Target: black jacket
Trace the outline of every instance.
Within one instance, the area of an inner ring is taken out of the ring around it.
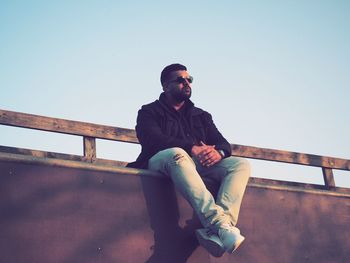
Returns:
[[[191,101],[187,101],[179,113],[172,106],[168,105],[164,93],[162,93],[158,100],[146,105],[142,106],[138,113],[136,129],[137,136],[142,147],[141,152],[136,161],[127,165],[130,167],[143,168],[147,168],[148,160],[155,154],[160,151],[168,148],[177,147],[184,149],[187,153],[191,154],[191,149],[193,145],[198,145],[202,141],[208,145],[215,145],[217,150],[223,150],[226,157],[231,155],[231,150],[230,145],[218,130],[213,122],[211,115],[207,112],[199,108],[195,107]]]

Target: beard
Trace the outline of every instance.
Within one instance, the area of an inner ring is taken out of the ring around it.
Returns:
[[[178,103],[189,100],[191,96],[192,92],[191,88],[189,87],[183,87],[185,88],[181,89],[172,90],[171,93],[172,98]]]

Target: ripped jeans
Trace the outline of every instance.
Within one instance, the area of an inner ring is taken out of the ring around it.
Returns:
[[[175,147],[160,151],[149,160],[149,169],[160,172],[166,176],[170,176],[176,188],[192,206],[203,226],[210,229],[216,234],[221,225],[226,224],[236,225],[242,200],[250,174],[250,165],[245,159],[234,157],[229,157],[225,158],[218,163],[208,168],[204,167],[195,160],[190,157],[182,148]],[[217,196],[216,201],[203,182],[202,177],[208,177],[220,183],[220,187]]]

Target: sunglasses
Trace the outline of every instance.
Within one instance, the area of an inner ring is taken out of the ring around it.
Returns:
[[[187,78],[185,78],[180,76],[178,77],[174,80],[170,81],[171,82],[175,82],[179,84],[186,84],[187,82],[191,83],[193,82],[193,78],[194,77],[190,76]]]

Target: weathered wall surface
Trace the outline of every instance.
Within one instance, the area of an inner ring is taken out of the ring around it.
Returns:
[[[290,191],[252,186],[248,187],[242,207],[238,226],[247,239],[233,255],[226,255],[218,259],[210,256],[197,243],[193,231],[200,226],[191,209],[184,199],[176,195],[170,181],[157,178],[88,171],[82,170],[0,162],[0,262],[13,263],[32,263],[43,262],[47,263],[152,262],[178,262],[240,262],[244,263],[299,262],[315,262],[319,263],[342,262],[350,262],[350,196],[332,195],[295,190]]]

